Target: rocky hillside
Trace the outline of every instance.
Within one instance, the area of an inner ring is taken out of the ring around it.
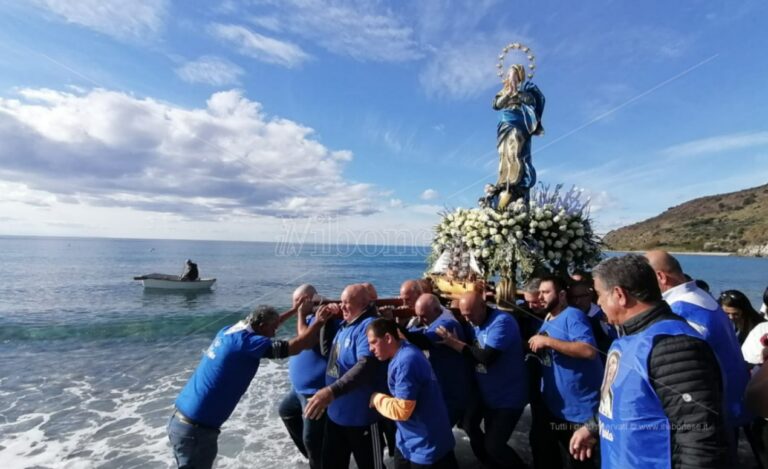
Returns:
[[[668,209],[656,217],[606,233],[604,241],[609,249],[620,250],[643,250],[658,248],[675,251],[683,251],[736,252],[743,255],[768,256],[768,184],[758,187],[736,192],[698,198]]]

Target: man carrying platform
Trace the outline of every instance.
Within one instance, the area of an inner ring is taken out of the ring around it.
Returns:
[[[369,346],[376,358],[382,361],[389,361],[388,370],[388,387],[391,394],[377,393],[373,394],[370,400],[371,405],[384,416],[396,422],[397,428],[395,462],[395,469],[459,469],[453,451],[455,443],[446,409],[443,404],[440,386],[430,363],[419,349],[407,342],[400,339],[398,327],[392,319],[379,318],[371,322],[366,329]]]
[[[348,467],[352,454],[359,469],[383,469],[381,432],[378,424],[379,414],[369,406],[370,398],[379,385],[383,387],[385,369],[370,351],[365,328],[378,316],[364,285],[357,284],[346,287],[342,293],[340,308],[330,304],[329,309],[342,315],[343,321],[333,340],[326,372],[326,386],[317,391],[307,402],[305,414],[308,418],[317,419],[328,409],[322,459],[322,468],[344,469]]]
[[[428,359],[438,379],[446,405],[451,428],[459,422],[464,413],[469,395],[471,372],[464,357],[457,351],[442,343],[442,339],[436,332],[438,328],[442,327],[451,332],[462,342],[466,342],[464,331],[462,326],[449,310],[443,308],[440,303],[438,297],[432,294],[421,294],[415,303],[415,313],[419,326],[409,329],[407,337],[411,342],[427,351]]]
[[[278,412],[292,439],[301,453],[307,458],[311,469],[320,469],[325,426],[325,415],[316,420],[305,418],[303,414],[308,399],[325,385],[325,373],[327,366],[327,361],[321,350],[323,348],[330,348],[330,344],[319,343],[313,347],[305,350],[290,359],[288,365],[292,388],[285,396],[280,404]],[[318,297],[317,291],[312,285],[304,284],[295,290],[292,297],[294,306],[298,305],[297,333],[302,334],[317,320],[317,316],[313,313],[314,299]],[[332,339],[339,322],[335,317],[326,322],[323,337]]]
[[[442,327],[435,331],[450,347],[459,352],[473,364],[479,391],[470,403],[463,421],[463,427],[470,439],[471,446],[476,457],[489,468],[502,469],[526,467],[519,456],[507,443],[528,401],[527,390],[527,373],[524,363],[521,336],[516,320],[510,314],[487,307],[481,292],[467,292],[460,298],[459,307],[462,315],[472,326],[472,337],[468,338],[470,345],[458,339],[455,334]],[[484,425],[484,432],[480,426],[482,421]]]
[[[258,370],[261,358],[286,358],[314,345],[317,341],[320,329],[331,313],[327,310],[318,312],[317,321],[301,334],[289,340],[272,340],[280,323],[280,316],[274,308],[267,306],[259,306],[243,320],[220,330],[204,354],[199,365],[175,401],[175,410],[168,424],[167,431],[178,467],[201,469],[212,467],[218,450],[218,438],[221,427],[230,416]],[[301,309],[306,301],[294,306]]]
[[[536,421],[532,422],[531,437],[532,450],[536,467],[547,468],[571,467],[575,469],[594,467],[593,461],[575,461],[569,454],[569,443],[574,431],[593,417],[598,405],[599,391],[603,368],[599,358],[591,326],[586,316],[581,310],[567,305],[564,281],[560,277],[546,276],[540,279],[539,289],[541,302],[547,315],[538,333],[529,339],[530,350],[542,357],[540,386],[543,404],[536,414]]]

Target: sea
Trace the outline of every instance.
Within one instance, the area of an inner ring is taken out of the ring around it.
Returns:
[[[240,242],[23,237],[0,237],[0,461],[3,468],[175,468],[165,430],[175,397],[193,371],[217,330],[242,318],[259,303],[288,309],[292,291],[301,283],[312,283],[326,297],[337,298],[345,285],[368,281],[375,285],[381,297],[396,297],[402,280],[421,277],[427,266],[428,247],[321,245]],[[277,414],[277,405],[289,386],[286,360],[263,360],[256,377],[222,432],[217,467],[308,468],[292,444]],[[739,289],[749,296],[757,308],[768,281],[768,259],[726,256],[682,255],[677,257],[689,275],[706,280],[715,294],[726,289]],[[145,291],[134,276],[151,273],[181,274],[186,258],[197,262],[202,278],[217,277],[214,290],[204,292]],[[287,338],[296,328],[288,322],[277,335]]]

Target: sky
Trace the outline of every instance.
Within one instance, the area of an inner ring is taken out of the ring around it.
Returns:
[[[533,161],[543,185],[580,188],[591,201],[591,214],[600,233],[650,217],[692,198],[753,187],[768,182],[768,31],[768,3],[761,1],[624,2],[599,0],[587,2],[474,0],[470,1],[168,0],[6,0],[0,4],[0,235],[22,235],[394,244],[427,244],[442,211],[475,206],[485,184],[495,182],[498,159],[495,147],[497,114],[490,105],[500,86],[495,67],[502,48],[513,41],[529,46],[536,59],[535,81],[547,98],[543,119],[545,134],[533,139]],[[524,56],[509,53],[504,63],[528,62]]]

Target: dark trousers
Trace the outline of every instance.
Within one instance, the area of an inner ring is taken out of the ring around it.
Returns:
[[[394,457],[396,446],[396,434],[397,428],[395,422],[391,420],[385,418],[381,418],[379,422],[379,428],[382,434],[383,439],[387,448],[387,451],[390,457]]]
[[[416,463],[406,460],[398,448],[396,449],[394,459],[395,465],[395,469],[458,469],[458,464],[453,451],[450,452],[434,463],[426,465]]]
[[[207,469],[212,468],[218,449],[217,441],[220,431],[216,429],[200,427],[180,421],[174,414],[169,421],[167,428],[168,437],[172,447],[178,469]]]
[[[531,448],[535,469],[595,469],[599,466],[596,462],[597,447],[593,451],[593,457],[585,461],[579,461],[570,456],[570,441],[573,434],[583,424],[569,422],[555,418],[541,405],[532,420],[530,438]]]
[[[764,468],[768,468],[768,421],[762,418],[756,418],[745,432],[758,463],[755,467]]]
[[[469,437],[472,450],[476,457],[487,467],[493,469],[510,469],[527,467],[519,456],[507,443],[524,409],[501,408],[493,409],[485,407],[480,399],[474,398],[466,411],[462,426]],[[481,422],[483,423],[484,431],[480,427]]]
[[[446,405],[448,412],[449,422],[452,427],[460,423],[464,415],[465,411],[466,404],[464,402],[450,401],[446,401]]]
[[[321,469],[321,464],[323,439],[326,422],[326,417],[325,413],[317,420],[303,418],[303,411],[310,396],[297,393],[293,389],[285,395],[278,408],[278,412],[291,438],[299,450],[308,460],[311,469]]]
[[[323,443],[322,460],[322,467],[330,469],[344,469],[349,467],[350,456],[354,456],[358,469],[384,469],[381,434],[378,423],[363,427],[353,426],[343,426],[336,424],[329,417],[326,421],[326,431]]]

